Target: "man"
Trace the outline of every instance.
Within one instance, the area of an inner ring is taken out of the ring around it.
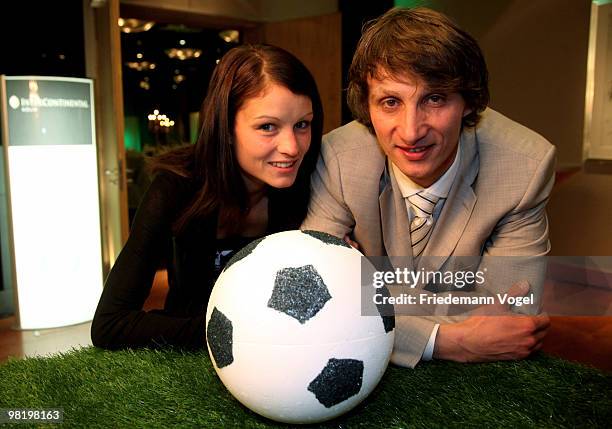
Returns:
[[[349,73],[348,103],[357,120],[326,135],[317,169],[312,178],[313,193],[308,215],[301,228],[320,230],[356,241],[366,256],[407,256],[415,270],[430,257],[443,257],[437,269],[451,256],[476,256],[498,264],[487,286],[493,291],[509,291],[509,296],[523,296],[529,291],[529,284],[512,279],[512,273],[518,272],[531,283],[532,292],[540,290],[543,272],[537,262],[526,266],[509,257],[502,265],[495,258],[502,256],[537,257],[549,252],[548,229],[544,208],[553,184],[555,149],[544,138],[486,107],[489,100],[487,69],[482,53],[475,40],[440,13],[423,8],[391,10],[366,27],[356,50]],[[481,313],[462,318],[401,316],[402,311],[396,305],[396,342],[391,360],[396,364],[413,367],[421,360],[435,358],[466,362],[524,358],[539,347],[549,325],[547,315],[513,316],[508,306],[495,303]],[[489,315],[493,310],[502,314],[494,317]]]

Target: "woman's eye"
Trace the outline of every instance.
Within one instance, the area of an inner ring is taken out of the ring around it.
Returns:
[[[270,123],[266,123],[259,126],[258,129],[259,129],[266,132],[271,132],[275,130],[275,126],[274,125]]]
[[[309,121],[303,120],[305,121],[300,121],[296,123],[294,127],[301,130],[309,128],[311,124],[311,122]]]
[[[443,95],[439,94],[433,94],[427,97],[427,102],[430,104],[437,106],[441,105],[445,102],[446,98]]]

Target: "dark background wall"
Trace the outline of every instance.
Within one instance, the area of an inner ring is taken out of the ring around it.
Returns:
[[[363,2],[351,0],[339,0],[339,9],[342,14],[342,86],[343,90],[342,101],[342,124],[352,121],[352,116],[346,102],[346,94],[348,70],[350,66],[355,49],[361,35],[361,29],[366,22],[381,15],[394,6],[393,0],[383,0],[374,2],[370,1]]]
[[[85,59],[83,29],[82,0],[63,0],[60,5],[56,2],[39,1],[31,2],[11,2],[10,9],[6,6],[0,15],[0,34],[2,42],[2,51],[0,55],[0,74],[15,75],[44,75],[78,77],[85,77]]]

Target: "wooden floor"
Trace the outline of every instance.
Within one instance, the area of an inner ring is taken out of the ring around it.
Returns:
[[[612,255],[612,198],[612,174],[590,174],[584,171],[572,170],[558,175],[548,208],[550,224],[550,235],[554,255]],[[578,286],[555,284],[545,285],[544,306],[551,315],[551,328],[543,346],[545,352],[568,359],[612,371],[612,287],[582,289]],[[89,333],[90,323],[63,328],[34,331],[20,331],[13,329],[14,318],[0,319],[0,363],[10,357],[17,357],[46,355],[92,344]],[[144,309],[162,308],[167,288],[167,279],[164,271],[156,276],[151,294]],[[567,207],[581,207],[582,216],[590,222],[575,223],[574,211]],[[585,316],[569,316],[581,313]],[[574,312],[563,312],[569,308]]]
[[[90,335],[91,322],[60,328],[37,330],[29,330],[23,331],[14,329],[15,323],[15,317],[0,319],[0,362],[6,361],[10,357],[18,358],[36,356],[44,356],[66,351],[76,348],[92,345]],[[145,311],[163,307],[167,289],[167,276],[165,271],[159,271],[155,278],[151,293],[144,306]]]

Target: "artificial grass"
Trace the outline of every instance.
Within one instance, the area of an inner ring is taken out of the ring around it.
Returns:
[[[233,398],[217,377],[206,352],[186,352],[175,350],[130,350],[110,352],[94,348],[87,348],[48,358],[32,358],[21,360],[11,360],[0,366],[0,408],[44,408],[61,407],[64,411],[63,427],[148,427],[245,427],[249,428],[286,427],[252,413]],[[541,354],[525,361],[482,364],[459,364],[448,362],[432,362],[421,365],[415,370],[390,366],[378,387],[361,405],[348,414],[319,426],[338,428],[527,427],[610,427],[612,420],[612,375]]]

